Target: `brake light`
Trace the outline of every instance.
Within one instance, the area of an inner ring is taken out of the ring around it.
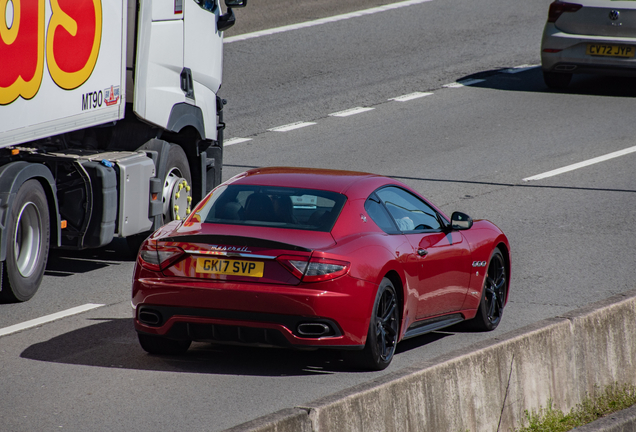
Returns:
[[[181,258],[185,253],[181,248],[174,246],[166,246],[147,241],[141,246],[138,257],[141,266],[152,271],[160,271],[164,270]]]
[[[313,258],[309,260],[303,257],[287,256],[282,256],[277,259],[299,279],[303,282],[316,282],[330,280],[337,278],[344,275],[349,271],[350,263],[344,261],[320,258]]]
[[[582,5],[578,4],[564,2],[557,0],[550,4],[548,18],[548,22],[552,23],[556,22],[559,17],[565,12],[575,12],[582,8]]]

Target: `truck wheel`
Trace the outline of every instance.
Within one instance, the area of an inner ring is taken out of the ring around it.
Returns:
[[[38,180],[32,179],[22,184],[15,197],[7,219],[7,254],[2,277],[2,290],[0,294],[0,299],[6,302],[19,302],[26,301],[33,297],[38,289],[44,274],[48,256],[50,232],[48,204],[44,190]]]
[[[163,201],[162,225],[174,220],[181,220],[189,215],[192,204],[191,173],[188,161],[184,151],[181,147],[171,143],[166,158],[166,172],[164,180],[162,193]],[[144,240],[152,233],[152,230],[147,232],[133,235],[126,237],[127,244],[132,258],[136,258],[139,249]]]
[[[166,174],[164,181],[163,194],[163,224],[167,223],[173,220],[181,220],[189,215],[192,204],[192,188],[191,190],[192,179],[190,169],[186,155],[182,148],[178,145],[172,144],[167,155]]]

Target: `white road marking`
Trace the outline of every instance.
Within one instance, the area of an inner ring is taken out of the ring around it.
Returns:
[[[370,9],[363,11],[338,16],[285,27],[228,38],[227,37],[226,42],[233,41],[243,36],[251,36],[245,38],[247,39],[264,35],[293,30],[297,28],[303,28],[328,22],[336,21],[397,8],[431,1],[433,0],[410,0],[407,1]],[[316,122],[304,122],[301,121],[293,123],[268,129],[268,131],[277,132],[286,132],[317,124]],[[329,114],[329,116],[340,117],[346,117],[376,109],[369,107],[356,107],[350,109]],[[390,101],[404,102],[432,95],[432,92],[416,92],[388,99]],[[442,88],[460,88],[473,85],[485,81],[485,79],[467,79],[443,85]],[[502,70],[501,73],[508,73],[513,74],[539,67],[541,65],[527,65],[526,64]],[[236,137],[224,141],[224,146],[232,145],[247,142],[253,140],[250,138],[244,138]],[[534,180],[536,178],[531,177],[523,181]]]
[[[224,38],[224,43],[230,43],[255,38],[311,27],[364,16],[384,12],[391,10],[429,2],[433,0],[408,0],[400,2],[381,6],[359,11],[334,16],[275,28]]]
[[[465,79],[467,80],[463,80],[452,83],[446,84],[441,87],[445,88],[459,88],[472,85],[485,81],[485,79]]]
[[[636,146],[598,157],[550,171],[523,179],[524,182],[530,181],[539,180],[557,175],[591,165],[636,152]]]
[[[519,65],[521,66],[516,66],[512,68],[506,69],[500,71],[501,73],[514,74],[540,67],[540,65]]]
[[[76,307],[63,311],[48,315],[35,319],[0,329],[0,337],[23,330],[34,327],[57,320],[63,318],[81,313],[104,306],[103,304],[94,304],[91,303]]]
[[[226,146],[247,142],[253,140],[250,138],[245,138],[236,137],[226,140],[224,140],[223,144],[224,148]]]
[[[314,122],[305,122],[299,121],[301,122],[297,122],[269,129],[268,130],[268,131],[279,132],[285,132],[305,127],[317,124]]]
[[[329,116],[340,117],[345,117],[350,116],[369,111],[374,110],[374,108],[366,107],[357,107],[345,110],[329,114],[328,113]]]
[[[387,100],[391,101],[404,102],[423,97],[433,95],[433,93],[415,92],[414,93],[408,94],[393,98]]]

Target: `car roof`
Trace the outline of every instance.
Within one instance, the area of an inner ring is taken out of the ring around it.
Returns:
[[[256,185],[284,187],[292,187],[330,191],[344,194],[354,185],[361,186],[363,184],[372,190],[383,184],[396,183],[390,179],[383,176],[363,172],[310,168],[286,167],[268,167],[249,170],[227,181],[233,184]]]

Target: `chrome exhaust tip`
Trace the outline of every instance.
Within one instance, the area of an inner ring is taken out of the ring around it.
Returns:
[[[162,324],[162,318],[160,313],[156,311],[149,309],[142,309],[138,315],[138,319],[141,323],[152,326],[158,326]]]
[[[331,333],[331,328],[327,324],[321,323],[302,323],[298,325],[297,330],[298,334],[305,337],[318,337],[325,336]]]

